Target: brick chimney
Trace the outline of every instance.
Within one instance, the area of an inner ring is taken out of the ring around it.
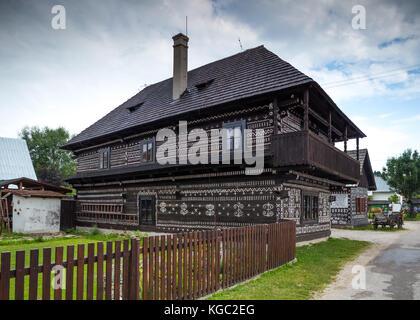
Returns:
[[[179,33],[173,37],[174,44],[173,46],[174,50],[173,71],[173,100],[177,99],[183,94],[187,87],[187,81],[188,59],[188,44],[189,38],[183,34]]]

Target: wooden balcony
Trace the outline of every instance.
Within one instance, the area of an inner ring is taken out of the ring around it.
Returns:
[[[76,217],[77,221],[82,221],[95,223],[116,224],[120,225],[127,224],[131,224],[138,225],[138,219],[136,214],[127,214],[123,212],[123,204],[119,204],[95,203],[91,203],[81,202],[79,205],[79,209],[76,213]]]
[[[349,184],[359,183],[360,177],[360,163],[348,155],[309,131],[301,131],[275,135],[272,138],[272,144],[273,166],[278,167],[304,169],[311,170],[311,173],[336,181]]]

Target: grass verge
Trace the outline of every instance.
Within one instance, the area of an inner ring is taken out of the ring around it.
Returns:
[[[310,299],[316,291],[324,289],[335,277],[346,263],[352,260],[371,245],[369,242],[341,239],[330,238],[329,240],[308,246],[297,247],[296,252],[297,262],[293,264],[283,266],[275,270],[270,271],[264,274],[259,278],[248,283],[239,285],[237,287],[219,292],[208,298],[211,300],[303,300]]]
[[[401,228],[395,227],[391,229],[389,226],[384,227],[380,226],[379,225],[377,229],[374,229],[373,225],[369,225],[367,226],[351,228],[353,229],[349,228],[349,230],[370,231],[378,231],[391,232],[395,232],[400,231],[407,230],[405,227]]]
[[[404,216],[404,221],[420,221],[420,214],[417,214],[416,217],[414,217],[412,218],[407,215]]]

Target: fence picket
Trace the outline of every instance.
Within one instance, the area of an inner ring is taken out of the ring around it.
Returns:
[[[25,251],[23,250],[18,250],[20,251],[16,251],[16,264],[15,289],[15,300],[23,300],[24,298],[24,278],[25,256]]]
[[[122,296],[123,300],[128,300],[129,296],[129,267],[130,269],[129,260],[129,254],[130,256],[129,247],[129,241],[130,240],[126,239],[123,242],[123,281]]]
[[[196,299],[249,279],[256,275],[275,268],[295,258],[295,241],[296,237],[295,222],[283,220],[271,225],[258,225],[218,230],[197,231],[164,236],[144,237],[142,249],[138,238],[130,240],[125,239],[121,248],[122,241],[106,242],[106,255],[104,255],[104,242],[98,242],[96,246],[97,252],[95,256],[95,244],[91,243],[87,244],[87,257],[85,257],[85,244],[77,245],[77,257],[75,261],[74,246],[67,246],[67,260],[64,262],[64,247],[55,247],[55,262],[51,263],[51,248],[43,248],[43,264],[39,266],[39,249],[31,250],[30,255],[29,267],[25,267],[25,251],[16,251],[15,270],[11,270],[10,252],[1,252],[0,281],[0,299],[10,300],[10,279],[15,278],[14,294],[17,300],[25,298],[25,275],[29,276],[28,298],[35,301],[38,297],[38,276],[42,272],[42,300],[49,300],[51,289],[51,267],[60,265],[66,268],[66,280],[65,299],[73,300],[73,278],[76,283],[76,299],[94,299],[95,280],[96,276],[96,299],[139,299],[141,281],[143,300]],[[62,299],[63,290],[58,287],[53,289],[55,301]],[[88,266],[85,281],[85,262]],[[74,270],[76,266],[76,279],[74,279]],[[143,255],[141,264],[139,254]],[[140,281],[140,273],[143,277]]]
[[[44,248],[43,251],[43,265],[42,269],[43,275],[42,279],[43,283],[42,290],[42,299],[45,300],[50,300],[50,292],[51,272],[51,248]]]
[[[166,264],[165,260],[166,252],[165,248],[166,248],[165,236],[162,235],[160,241],[161,239],[160,250],[160,279],[159,277],[160,285],[160,298],[161,300],[165,300],[166,295],[165,288],[165,282],[166,284],[165,277],[165,268]]]
[[[56,268],[54,276],[55,277],[54,282],[57,286],[57,288],[54,288],[54,300],[62,300],[62,293],[63,277],[62,277],[64,272],[63,261],[63,254],[64,248],[62,246],[56,247],[55,259],[55,263],[57,267],[61,266],[63,268],[58,270]],[[60,276],[60,283],[58,283],[58,279],[56,278],[59,274]]]
[[[95,244],[93,243],[88,243],[88,252],[87,273],[87,286],[86,299],[89,300],[93,300],[93,296],[94,276],[94,254]]]
[[[30,254],[30,264],[29,285],[29,300],[37,300],[38,286],[38,275],[39,253],[39,249],[31,249]]]
[[[116,240],[115,243],[115,247],[114,252],[115,250],[114,265],[114,300],[120,300],[121,296],[120,290],[121,290],[120,286],[121,278],[121,240]]]
[[[96,299],[99,300],[103,300],[104,290],[104,270],[103,266],[104,260],[104,249],[103,242],[98,242],[97,245],[97,262],[96,266],[97,272],[97,292]]]
[[[74,278],[74,245],[70,245],[68,246],[67,247],[67,260],[66,281],[66,300],[73,300],[73,288],[74,282],[73,284]]]
[[[105,278],[105,299],[107,300],[111,300],[112,298],[112,261],[113,263],[112,254],[112,248],[113,244],[111,241],[107,241],[106,243],[106,247]]]
[[[83,300],[84,292],[84,244],[79,244],[77,248],[77,285],[76,292],[77,290],[76,299],[79,300]]]

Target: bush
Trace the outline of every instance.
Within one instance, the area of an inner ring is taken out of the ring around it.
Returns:
[[[45,241],[42,235],[38,235],[34,240],[34,242],[44,242]]]
[[[70,229],[66,229],[65,232],[67,234],[75,234],[76,233],[76,229],[74,228],[68,228]]]
[[[100,230],[96,227],[92,227],[89,232],[89,235],[94,236],[99,235],[101,234]]]

